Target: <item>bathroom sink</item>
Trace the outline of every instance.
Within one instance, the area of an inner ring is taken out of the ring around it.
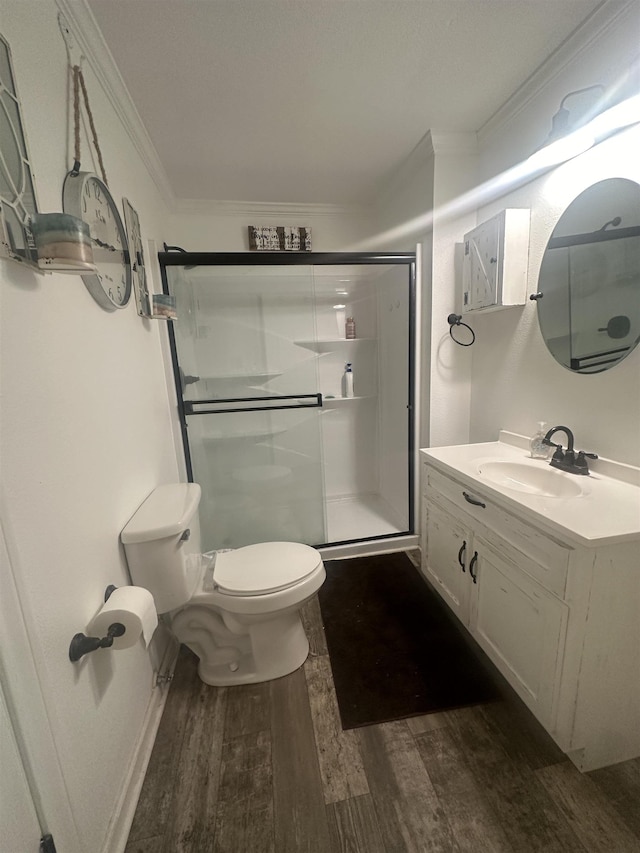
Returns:
[[[518,491],[523,493],[545,497],[567,498],[576,497],[583,494],[584,490],[580,480],[573,475],[560,472],[548,466],[542,467],[515,462],[505,461],[487,461],[478,465],[478,472],[480,476],[501,487]]]

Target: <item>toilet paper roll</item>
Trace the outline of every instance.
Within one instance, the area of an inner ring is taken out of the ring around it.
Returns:
[[[115,589],[91,623],[88,629],[90,636],[106,637],[110,626],[114,623],[121,623],[125,628],[125,633],[121,636],[115,638],[111,648],[117,650],[133,647],[141,636],[147,647],[158,624],[157,614],[153,597],[149,591],[141,587],[131,586],[123,586]]]

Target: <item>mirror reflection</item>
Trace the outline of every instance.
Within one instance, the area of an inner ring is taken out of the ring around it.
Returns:
[[[594,184],[573,200],[558,222],[547,244],[539,274],[537,308],[541,331],[548,349],[557,361],[568,369],[582,373],[595,373],[611,368],[632,351],[640,339],[640,186],[629,179],[613,178]]]

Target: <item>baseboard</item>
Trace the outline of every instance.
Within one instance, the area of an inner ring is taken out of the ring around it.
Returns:
[[[169,692],[170,680],[160,686],[155,686],[152,691],[141,731],[127,775],[104,841],[100,853],[124,853],[156,737]],[[167,671],[172,672],[178,656],[173,653],[171,665]]]

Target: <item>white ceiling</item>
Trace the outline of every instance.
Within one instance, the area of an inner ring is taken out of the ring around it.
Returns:
[[[166,171],[177,198],[294,203],[358,204],[370,200],[381,180],[400,165],[428,131],[476,131],[601,2],[597,0],[125,0],[87,0]]]

